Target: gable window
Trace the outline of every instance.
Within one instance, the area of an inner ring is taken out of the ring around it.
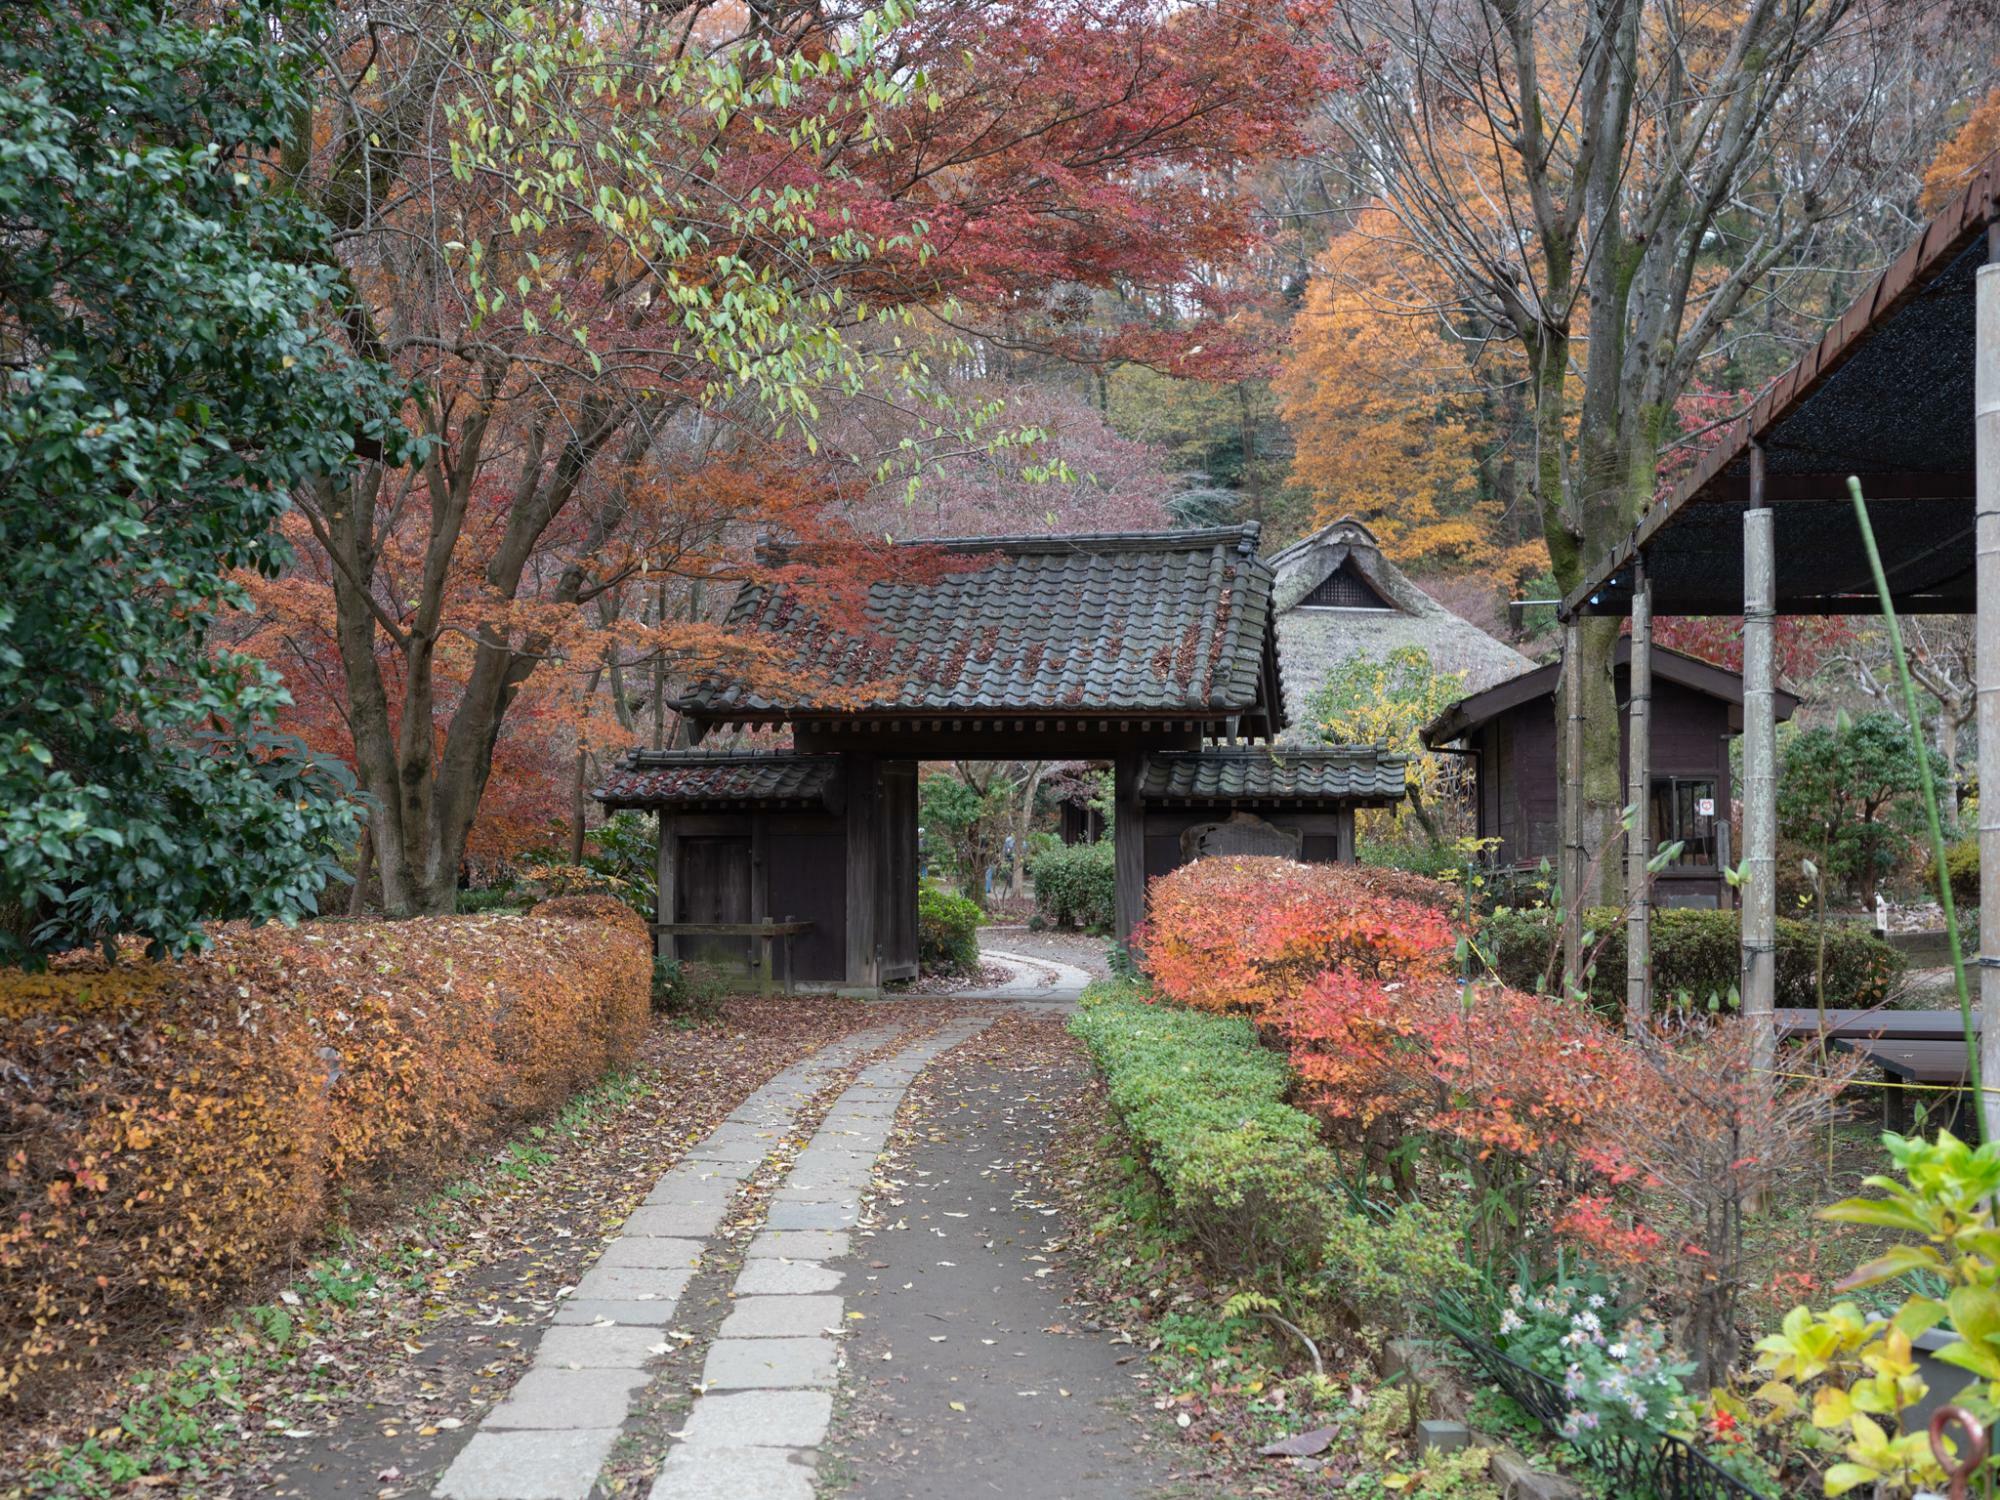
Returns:
[[[1305,607],[1381,610],[1385,611],[1394,608],[1353,567],[1351,562],[1344,562],[1310,591],[1301,602]]]

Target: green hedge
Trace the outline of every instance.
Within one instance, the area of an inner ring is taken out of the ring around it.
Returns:
[[[923,968],[970,973],[978,967],[977,933],[983,914],[977,903],[957,894],[926,886],[920,888],[918,901],[919,959]]]
[[[1038,912],[1052,924],[1090,931],[1109,931],[1115,923],[1115,851],[1110,838],[1098,842],[1056,847],[1035,857],[1030,868]]]
[[[1967,838],[1950,845],[1947,850],[1946,869],[1955,905],[1961,915],[1962,928],[1967,912],[1976,912],[1980,898],[1980,856],[1977,838]]]
[[[1288,1277],[1314,1269],[1333,1216],[1336,1164],[1310,1117],[1284,1103],[1290,1077],[1284,1059],[1262,1048],[1248,1020],[1147,1003],[1133,986],[1101,982],[1088,990],[1070,1029],[1084,1041],[1107,1080],[1111,1102],[1170,1199],[1178,1222],[1190,1230],[1221,1274],[1248,1278]]]
[[[1725,999],[1740,981],[1739,915],[1733,911],[1666,909],[1653,913],[1653,950],[1655,1008],[1708,1008],[1712,996]],[[1904,968],[1900,954],[1870,930],[1852,923],[1828,923],[1825,935],[1826,1002],[1832,1006],[1865,1007],[1880,1004],[1887,998]],[[1559,915],[1549,908],[1504,909],[1493,914],[1482,929],[1481,943],[1506,983],[1533,990],[1541,980],[1560,930]],[[1776,1004],[1781,1007],[1813,1007],[1816,1003],[1815,966],[1819,936],[1816,923],[1782,918],[1777,925]],[[1595,968],[1588,987],[1593,1004],[1614,1017],[1622,1011],[1626,976],[1626,930],[1622,911],[1598,907],[1586,913],[1586,925],[1594,934]]]

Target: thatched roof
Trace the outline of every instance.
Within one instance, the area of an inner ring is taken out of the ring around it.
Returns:
[[[1288,721],[1286,740],[1305,744],[1318,739],[1306,706],[1340,666],[1359,656],[1380,659],[1405,645],[1423,648],[1437,672],[1464,673],[1463,691],[1474,694],[1535,669],[1536,662],[1440,605],[1384,557],[1373,533],[1361,521],[1346,516],[1291,545],[1268,559],[1275,576],[1273,596]]]

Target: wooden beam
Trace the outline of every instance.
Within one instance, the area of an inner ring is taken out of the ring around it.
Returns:
[[[849,986],[873,990],[880,985],[878,917],[878,840],[880,835],[878,766],[875,756],[849,752],[843,758],[848,787],[846,814],[846,969]]]
[[[1137,798],[1138,784],[1143,755],[1137,750],[1121,750],[1114,759],[1114,875],[1115,937],[1121,944],[1129,941],[1132,930],[1143,917],[1145,877],[1144,839],[1146,811]]]
[[[655,922],[670,925],[678,919],[677,892],[679,827],[677,819],[663,810],[658,816],[658,848],[657,853]],[[656,949],[657,956],[671,960],[677,957],[676,941],[672,933],[662,933],[657,940]]]

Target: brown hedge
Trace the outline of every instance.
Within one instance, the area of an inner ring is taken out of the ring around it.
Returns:
[[[580,896],[543,903],[525,915],[219,929],[208,952],[169,964],[78,958],[43,975],[0,974],[0,1389],[0,1410],[46,1406],[114,1344],[126,1344],[240,1289],[360,1202],[432,1177],[512,1124],[552,1111],[580,1086],[635,1061],[648,1020],[651,961],[645,924],[617,901]]]

